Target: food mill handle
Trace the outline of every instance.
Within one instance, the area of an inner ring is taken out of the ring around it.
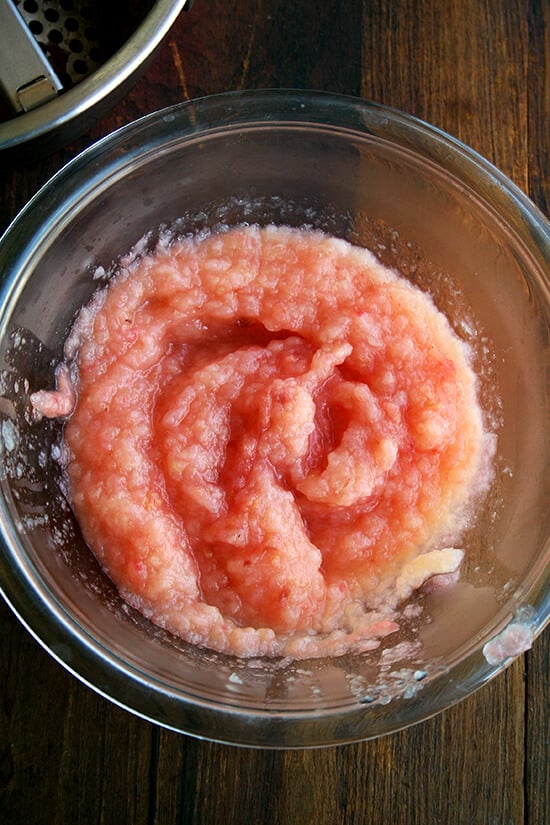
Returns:
[[[0,88],[13,111],[17,113],[30,110],[55,97],[62,88],[62,84],[38,45],[17,9],[10,0],[0,0]]]

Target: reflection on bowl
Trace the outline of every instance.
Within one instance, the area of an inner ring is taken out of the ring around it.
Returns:
[[[354,99],[324,94],[283,92],[229,93],[157,112],[107,137],[73,161],[37,194],[8,230],[1,242],[4,280],[1,321],[3,478],[0,506],[3,540],[0,557],[0,581],[6,600],[44,647],[87,684],[127,709],[168,727],[211,739],[265,747],[304,747],[366,739],[419,722],[470,694],[531,644],[550,616],[547,416],[550,242],[550,225],[531,203],[491,165],[451,138],[405,115]],[[485,414],[498,433],[495,483],[465,538],[467,554],[461,581],[451,588],[424,593],[408,610],[403,628],[372,653],[298,662],[237,659],[195,648],[166,634],[125,605],[86,547],[64,497],[56,456],[60,433],[57,422],[30,423],[28,395],[51,382],[71,320],[96,289],[98,266],[106,271],[148,231],[168,224],[183,233],[244,222],[308,225],[365,246],[431,294],[458,333],[472,344]]]

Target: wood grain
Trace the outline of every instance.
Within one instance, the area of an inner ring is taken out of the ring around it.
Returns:
[[[0,605],[0,821],[24,825],[93,823],[249,825],[386,825],[542,825],[550,821],[549,700],[550,638],[547,632],[529,653],[475,695],[424,724],[381,740],[316,751],[273,752],[234,748],[184,737],[130,716],[79,683],[40,649],[4,605]],[[343,3],[324,0],[196,0],[193,9],[180,17],[143,79],[109,115],[96,123],[87,134],[48,158],[14,166],[0,161],[0,225],[4,227],[46,179],[67,160],[97,138],[143,114],[181,100],[232,89],[270,87],[314,88],[359,95],[406,111],[444,129],[474,147],[508,174],[548,214],[550,199],[550,4],[545,0],[352,0]]]

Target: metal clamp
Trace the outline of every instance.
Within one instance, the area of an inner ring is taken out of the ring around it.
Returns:
[[[0,0],[0,88],[13,111],[17,113],[29,111],[55,97],[62,89],[62,84],[34,38],[17,9],[10,0]]]

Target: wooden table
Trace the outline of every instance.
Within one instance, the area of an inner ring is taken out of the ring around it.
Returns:
[[[260,825],[367,823],[402,825],[449,823],[453,825],[543,825],[550,822],[550,779],[548,706],[550,633],[537,640],[534,649],[470,699],[416,728],[376,741],[315,751],[265,752],[201,742],[136,719],[85,688],[44,653],[2,604],[0,611],[0,822],[16,825],[99,823],[133,825],[180,823]],[[193,8],[181,16],[144,77],[122,103],[79,140],[46,159],[13,165],[0,161],[0,225],[2,229],[41,184],[69,158],[97,138],[147,112],[189,98],[236,88],[297,87],[344,92],[398,107],[440,127],[474,147],[506,173],[548,214],[550,210],[550,2],[544,0],[285,0],[197,0]]]

